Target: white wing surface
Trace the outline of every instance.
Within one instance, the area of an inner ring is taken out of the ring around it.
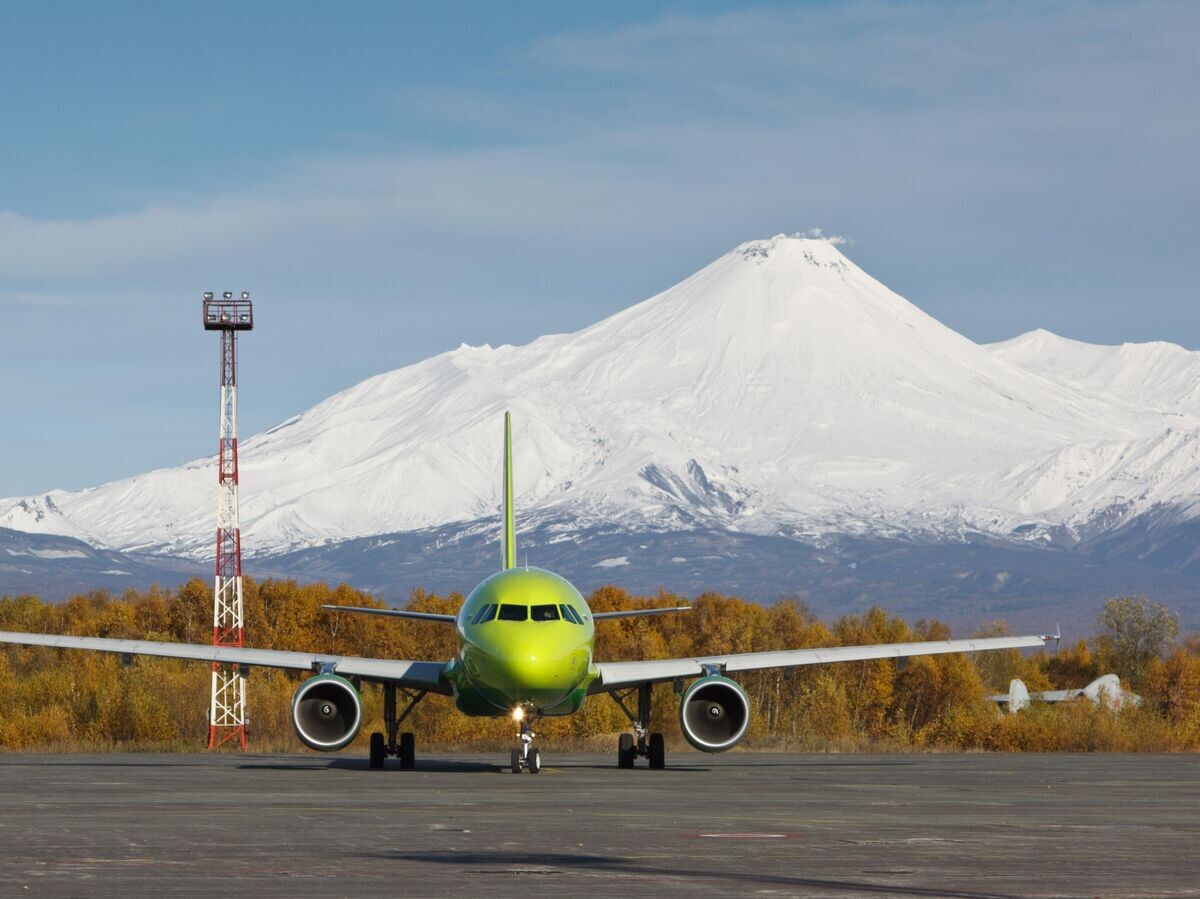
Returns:
[[[379,609],[367,607],[358,607],[327,604],[320,607],[323,609],[338,612],[343,612],[384,616],[427,621],[434,621],[452,624],[456,622],[456,615],[431,613],[393,609]]]
[[[728,673],[776,668],[787,668],[828,663],[1018,648],[1042,647],[1055,636],[1021,636],[820,648],[720,655],[665,660],[625,661],[595,663],[600,675],[590,688],[590,692],[599,692],[613,688],[699,676],[712,672]]]
[[[669,613],[691,611],[693,607],[689,606],[679,606],[675,607],[653,608],[604,612],[592,612],[591,617],[595,620],[603,620],[620,618],[637,617]]]
[[[107,652],[131,656],[138,655],[278,668],[301,671],[330,671],[346,677],[360,677],[370,681],[385,682],[450,695],[451,689],[443,676],[444,664],[439,662],[362,658],[314,653],[121,639],[100,638],[12,632],[0,632],[0,643]]]

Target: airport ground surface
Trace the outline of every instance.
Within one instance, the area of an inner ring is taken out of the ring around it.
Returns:
[[[348,757],[225,755],[0,755],[0,896],[356,896],[386,894],[402,896],[550,895],[555,896],[1200,896],[1200,756],[1054,755],[890,755],[672,754],[667,771],[617,770],[608,756],[556,755],[546,746],[546,768],[538,775],[507,773],[499,757],[458,754],[419,759],[416,771],[370,771],[363,760]]]

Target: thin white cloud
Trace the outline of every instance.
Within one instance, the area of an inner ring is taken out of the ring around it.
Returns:
[[[818,227],[811,227],[807,229],[796,233],[794,236],[818,240],[823,240],[835,246],[840,246],[852,243],[846,236],[826,234],[822,228]]]
[[[491,101],[526,134],[524,142],[363,158],[325,159],[292,165],[251,191],[155,203],[135,212],[85,219],[40,219],[0,210],[0,277],[32,284],[145,275],[190,262],[229,260],[255,254],[297,265],[387,266],[391,258],[364,258],[381,244],[420,234],[465,239],[640,241],[665,232],[730,244],[816,220],[863,235],[906,219],[962,237],[968,220],[981,237],[1035,220],[1058,232],[1064,209],[1094,221],[1116,214],[1180,219],[1197,196],[1190,161],[1200,146],[1192,86],[1200,79],[1195,54],[1185,38],[1200,21],[1200,8],[1192,5],[1038,4],[859,3],[833,7],[749,10],[712,16],[669,15],[638,26],[552,38],[532,49],[551,79],[564,67],[595,75],[596,84],[581,86],[569,117],[552,101],[456,91],[448,104],[426,97],[425,111],[494,129],[497,119],[478,118]],[[324,255],[295,259],[288,246],[319,247]]]

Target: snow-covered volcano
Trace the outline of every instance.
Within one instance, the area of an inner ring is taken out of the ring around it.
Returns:
[[[243,546],[259,557],[360,536],[490,522],[498,505],[501,412],[512,409],[521,520],[551,522],[563,536],[594,526],[663,530],[711,529],[817,539],[832,534],[950,538],[981,532],[1005,539],[1070,541],[1121,525],[1151,507],[1190,509],[1199,485],[1200,355],[1171,345],[1095,347],[1036,332],[1002,344],[980,346],[943,325],[859,269],[830,241],[779,236],[741,245],[679,284],[582,331],[543,337],[525,346],[466,346],[365,381],[240,444]],[[100,547],[202,557],[211,553],[215,461],[210,458],[85,490],[0,502],[0,527],[78,537]]]

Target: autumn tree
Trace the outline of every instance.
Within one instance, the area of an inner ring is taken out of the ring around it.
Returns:
[[[925,747],[1015,750],[1194,750],[1200,748],[1200,640],[1193,636],[1165,655],[1177,636],[1177,623],[1167,610],[1139,597],[1111,601],[1104,610],[1101,636],[1052,654],[1008,652],[876,660],[738,673],[754,710],[745,747],[799,750],[841,750]],[[127,668],[113,655],[10,645],[0,647],[0,694],[6,698],[0,721],[0,747],[11,749],[198,749],[207,734],[208,667],[182,660],[138,658]],[[600,661],[947,639],[950,628],[932,619],[911,624],[877,607],[824,624],[796,599],[767,606],[715,592],[696,597],[689,613],[598,621],[595,656]],[[248,645],[289,650],[389,658],[449,659],[455,652],[455,630],[439,623],[352,615],[323,606],[385,606],[378,598],[349,586],[245,578],[244,591]],[[194,578],[174,590],[93,591],[53,605],[30,596],[0,597],[0,629],[202,643],[211,639],[212,583]],[[1085,702],[1033,705],[1020,715],[1002,715],[986,697],[1017,675],[1033,689],[1081,687],[1100,673],[1115,669],[1125,678],[1138,678],[1144,706],[1113,712]],[[511,720],[467,718],[456,712],[449,697],[428,696],[405,722],[423,746],[499,750],[514,739]],[[251,675],[251,738],[258,751],[300,751],[289,720],[290,698],[306,673],[254,668]],[[592,695],[578,715],[541,720],[538,735],[552,745],[610,751],[630,724],[610,698]],[[593,592],[588,600],[593,611],[684,605],[685,598],[663,591],[644,597],[611,585]],[[652,727],[679,746],[678,699],[669,683],[655,686]],[[463,597],[415,590],[406,603],[413,610],[454,614]],[[364,687],[364,728],[354,752],[381,723],[381,690]],[[1006,624],[988,624],[980,636],[1008,633]]]
[[[1174,643],[1179,631],[1178,619],[1165,605],[1150,602],[1146,596],[1130,596],[1110,599],[1103,606],[1098,621],[1101,630],[1097,640],[1098,653],[1108,666],[1136,688],[1140,686],[1148,666],[1153,659],[1160,658]]]

